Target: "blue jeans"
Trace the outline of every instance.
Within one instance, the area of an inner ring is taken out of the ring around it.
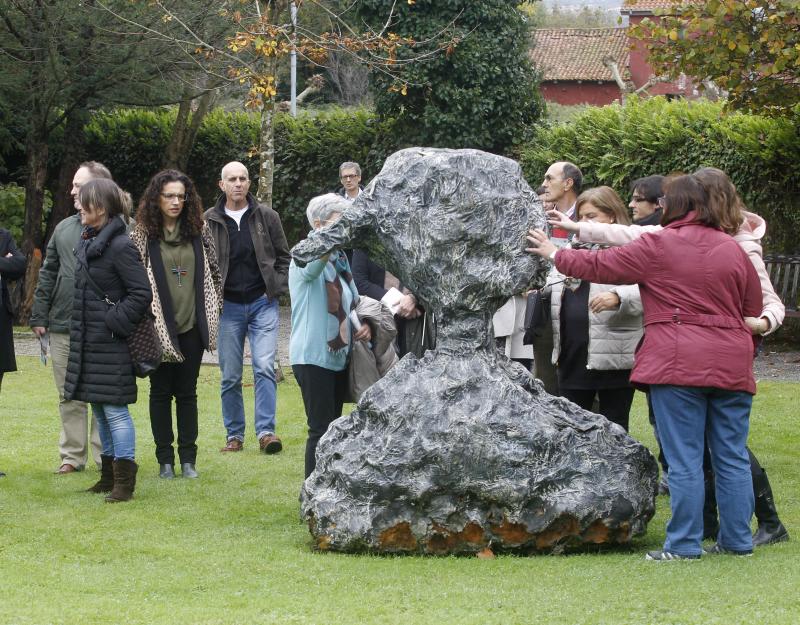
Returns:
[[[116,405],[92,403],[92,411],[97,421],[98,429],[103,455],[112,457],[116,459],[125,459],[133,461],[135,457],[135,431],[133,421],[127,405]]]
[[[743,551],[752,550],[750,520],[755,508],[749,458],[746,448],[752,395],[741,391],[662,385],[652,385],[650,392],[662,445],[669,467],[670,500],[672,516],[667,525],[667,536],[663,549],[681,555],[698,555],[702,552],[704,489],[703,456],[705,433],[716,478],[716,491],[720,526],[717,542],[725,549]]]
[[[275,432],[276,386],[274,363],[277,346],[279,313],[277,300],[263,296],[250,303],[242,304],[225,300],[219,330],[218,345],[221,374],[221,400],[224,425],[227,431],[227,439],[237,439],[244,442],[245,418],[242,389],[244,342],[246,335],[250,344],[255,391],[255,430],[258,438]]]

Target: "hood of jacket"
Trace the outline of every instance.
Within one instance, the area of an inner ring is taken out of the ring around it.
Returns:
[[[737,242],[746,241],[759,242],[766,235],[766,223],[764,219],[758,215],[747,211],[743,211],[744,221],[734,237]]]

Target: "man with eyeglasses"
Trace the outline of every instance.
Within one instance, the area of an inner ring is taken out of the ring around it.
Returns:
[[[75,252],[82,230],[79,212],[81,207],[78,196],[81,187],[91,180],[99,178],[112,179],[110,171],[99,162],[88,161],[80,164],[73,178],[71,192],[76,212],[58,223],[47,245],[45,260],[39,272],[30,319],[32,330],[40,339],[49,341],[49,348],[55,384],[58,392],[61,429],[59,444],[61,463],[55,474],[64,475],[83,470],[88,460],[89,446],[96,465],[100,465],[101,446],[95,418],[89,422],[87,403],[64,399],[64,387],[70,340],[69,334],[72,314],[76,257]]]
[[[223,420],[227,436],[222,452],[238,452],[244,448],[245,418],[242,390],[242,380],[245,336],[249,339],[254,377],[255,403],[255,430],[261,452],[274,455],[282,450],[282,441],[276,434],[276,382],[274,363],[277,346],[279,317],[278,298],[287,291],[288,273],[291,256],[279,216],[273,209],[261,204],[249,193],[250,181],[247,169],[242,163],[233,161],[223,167],[219,184],[223,193],[216,205],[204,214],[215,241],[223,287],[223,310],[219,328],[218,345],[221,374],[221,399]]]
[[[348,202],[353,202],[360,194],[362,190],[360,186],[361,176],[361,169],[359,164],[355,162],[343,162],[339,168],[339,174],[342,187],[339,191],[339,195],[343,196]]]

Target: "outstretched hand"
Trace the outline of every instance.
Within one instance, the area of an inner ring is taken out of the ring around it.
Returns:
[[[558,249],[555,245],[550,242],[547,236],[542,230],[536,229],[530,229],[527,238],[531,246],[525,249],[527,252],[541,256],[543,258],[549,258],[552,253]]]
[[[579,231],[579,224],[575,222],[562,212],[553,209],[546,212],[548,223],[551,226],[560,228],[569,232],[576,233]]]

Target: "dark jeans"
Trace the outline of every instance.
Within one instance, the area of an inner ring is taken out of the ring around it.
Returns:
[[[308,423],[308,434],[305,453],[305,477],[309,476],[314,470],[316,463],[315,453],[318,441],[327,430],[331,422],[341,416],[344,400],[347,390],[347,369],[338,372],[313,365],[293,365],[292,369],[301,391]]]
[[[189,331],[178,336],[179,348],[184,357],[184,361],[180,363],[164,362],[150,376],[150,390],[149,405],[151,426],[156,449],[156,458],[160,464],[175,464],[173,446],[174,439],[171,410],[172,398],[175,398],[178,435],[178,452],[181,463],[195,463],[197,452],[196,442],[198,434],[197,383],[203,350],[200,334],[196,327]]]
[[[560,389],[561,395],[586,410],[591,410],[596,395],[599,400],[599,407],[598,412],[609,420],[618,424],[628,431],[630,410],[635,390],[631,387],[616,388],[596,390],[572,389]]]

